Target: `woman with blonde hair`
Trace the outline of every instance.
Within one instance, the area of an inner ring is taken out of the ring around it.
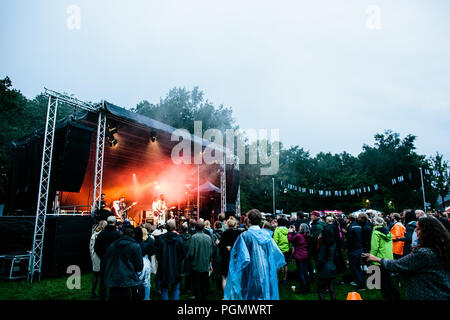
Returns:
[[[213,229],[211,228],[211,224],[209,220],[205,220],[205,225],[204,230],[206,230],[212,238],[213,234]]]
[[[137,227],[135,230],[135,240],[141,249],[143,260],[143,267],[142,271],[138,272],[138,276],[142,283],[138,290],[140,293],[140,297],[146,300],[150,300],[151,276],[152,268],[150,258],[155,253],[154,242],[149,242],[153,239],[149,238],[147,229],[144,227]]]
[[[92,299],[96,299],[96,288],[100,275],[100,258],[95,252],[94,248],[96,240],[101,231],[107,226],[107,222],[105,220],[101,220],[98,224],[93,233],[91,237],[89,247],[92,264],[93,270],[92,288],[91,297]]]

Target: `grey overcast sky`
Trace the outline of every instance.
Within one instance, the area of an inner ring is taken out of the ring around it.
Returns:
[[[213,103],[232,107],[234,116],[242,129],[280,129],[280,139],[286,145],[300,145],[314,155],[320,151],[338,153],[345,150],[357,156],[364,143],[373,144],[373,135],[389,128],[404,136],[409,133],[419,136],[416,145],[419,152],[429,156],[438,151],[450,159],[450,1],[416,0],[342,0],[278,1],[222,0],[68,1],[62,0],[48,1],[0,0],[0,77],[9,76],[15,86],[31,99],[45,87],[59,91],[72,93],[82,100],[98,101],[104,99],[123,107],[133,107],[143,98],[155,104],[173,87],[199,87]],[[80,29],[74,29],[74,11],[67,11],[73,4],[80,9]]]

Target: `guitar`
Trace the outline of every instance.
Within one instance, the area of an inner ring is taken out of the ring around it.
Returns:
[[[113,205],[114,213],[119,220],[124,221],[126,218],[126,212],[137,204],[139,203],[136,201],[129,206],[125,208],[120,208],[118,203],[116,203]]]

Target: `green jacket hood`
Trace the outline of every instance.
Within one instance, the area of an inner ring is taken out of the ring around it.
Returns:
[[[391,241],[392,239],[392,234],[384,227],[379,226],[375,227],[373,232],[375,233],[381,238],[386,241]]]

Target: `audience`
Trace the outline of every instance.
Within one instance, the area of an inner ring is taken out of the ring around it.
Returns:
[[[227,221],[220,213],[211,233],[206,227],[212,223],[201,219],[183,220],[177,232],[177,224],[174,219],[169,219],[165,225],[154,226],[147,224],[135,228],[125,220],[119,232],[115,216],[108,217],[107,221],[100,221],[93,231],[89,247],[93,271],[91,298],[95,300],[97,283],[100,279],[100,300],[150,300],[150,291],[155,290],[163,300],[168,300],[170,287],[174,301],[180,299],[180,289],[184,278],[183,293],[188,294],[192,288],[194,299],[203,300],[208,299],[211,279],[216,285],[216,294],[227,300],[279,299],[278,284],[297,283],[299,290],[292,290],[297,294],[304,295],[310,293],[315,271],[317,278],[317,291],[319,300],[323,300],[326,292],[330,294],[332,300],[336,300],[336,286],[345,283],[346,274],[342,278],[345,282],[336,282],[337,276],[345,271],[346,259],[356,281],[357,291],[366,290],[366,276],[363,271],[371,262],[380,268],[380,293],[385,300],[401,300],[401,295],[397,286],[404,281],[406,285],[406,300],[450,300],[450,250],[448,220],[442,213],[434,212],[427,215],[421,210],[404,210],[402,214],[394,213],[385,214],[374,211],[351,214],[344,217],[333,214],[324,215],[317,211],[310,212],[311,222],[300,212],[287,229],[288,221],[283,218],[263,220],[263,216],[258,210],[254,209],[241,216],[242,226],[237,229],[238,221],[231,215]],[[289,279],[287,267],[291,252],[297,268],[295,278]],[[151,289],[151,273],[155,273],[155,289]],[[284,271],[280,282],[277,275],[280,270]],[[348,256],[341,251],[345,246],[348,250]]]

